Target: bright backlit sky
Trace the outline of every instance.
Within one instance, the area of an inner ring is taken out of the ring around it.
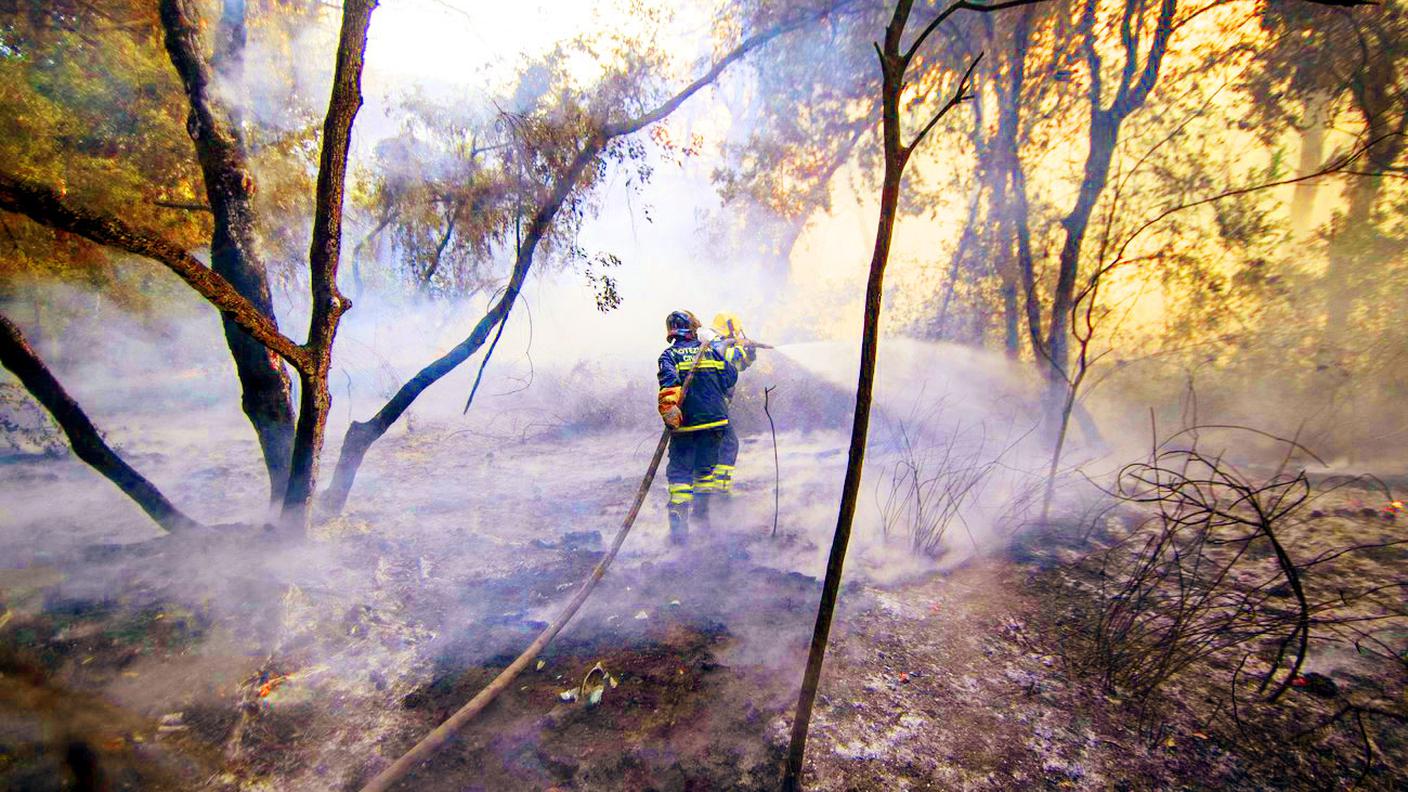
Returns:
[[[636,14],[630,13],[628,0],[522,0],[515,2],[472,0],[383,0],[375,13],[369,37],[368,65],[385,79],[419,82],[462,82],[506,79],[522,55],[542,52],[558,42],[584,32],[610,30],[636,32],[632,27],[645,25]],[[676,36],[697,35],[696,47],[682,41],[687,53],[707,40],[708,30],[697,12],[711,5],[706,2],[676,4],[672,29],[664,34]]]

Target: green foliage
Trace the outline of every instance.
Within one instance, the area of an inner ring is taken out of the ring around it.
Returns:
[[[195,246],[209,235],[208,214],[158,206],[158,202],[203,203],[200,178],[185,131],[185,103],[162,46],[153,11],[139,3],[104,4],[105,14],[81,3],[37,4],[11,6],[0,13],[0,108],[0,158],[16,174],[57,186],[93,206],[118,215],[132,223],[158,230],[180,243]],[[28,279],[56,279],[110,288],[115,298],[136,308],[146,304],[140,291],[117,287],[108,253],[84,241],[49,231],[15,217],[0,216],[0,245],[8,249],[0,259],[0,297],[13,296],[13,287]]]

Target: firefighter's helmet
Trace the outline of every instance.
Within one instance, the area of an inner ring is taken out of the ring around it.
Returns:
[[[712,329],[718,336],[739,339],[744,337],[741,322],[736,314],[730,313],[719,313],[713,318]]]
[[[674,311],[667,316],[665,324],[667,341],[673,341],[678,338],[686,340],[693,339],[701,324],[692,312],[686,311]]]

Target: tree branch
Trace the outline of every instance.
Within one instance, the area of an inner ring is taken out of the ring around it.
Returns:
[[[104,441],[100,433],[82,409],[63,388],[27,341],[17,326],[0,314],[0,363],[17,377],[32,396],[44,406],[64,431],[75,454],[125,493],[159,525],[169,532],[200,527],[198,523],[183,514],[150,482],[129,465]]]
[[[363,101],[361,84],[370,20],[378,0],[348,0],[344,3],[330,97],[323,127],[316,187],[315,212],[309,256],[311,309],[307,344],[308,369],[301,372],[302,391],[293,442],[289,480],[281,514],[286,525],[307,528],[331,402],[328,380],[333,343],[341,317],[352,305],[339,291],[336,281],[339,267],[346,171],[353,125]]]
[[[1145,64],[1138,81],[1131,91],[1120,91],[1111,109],[1122,117],[1127,115],[1142,106],[1156,83],[1162,60],[1166,52],[1168,41],[1172,33],[1177,4],[1176,0],[1162,0],[1154,35]]]
[[[212,209],[209,205],[195,202],[182,202],[174,201],[152,200],[152,205],[163,208],[173,209],[194,212],[212,213]]]
[[[635,132],[668,116],[686,100],[703,88],[713,83],[729,65],[772,40],[787,33],[824,18],[849,5],[853,5],[858,0],[834,0],[820,8],[809,12],[796,14],[792,18],[745,39],[734,49],[714,63],[708,71],[674,95],[653,109],[637,117],[618,123],[605,125],[602,131],[603,138],[608,139]],[[1034,2],[1038,0],[1015,0],[1019,2]]]
[[[985,13],[1042,2],[1045,0],[1006,0],[1002,2],[990,4],[973,3],[968,0],[957,0],[938,15],[921,31],[909,48],[905,50],[901,57],[903,63],[907,65],[922,46],[924,42],[949,16],[960,10],[971,10]]]
[[[193,142],[205,181],[209,204],[219,221],[231,225],[231,241],[245,257],[252,255],[252,211],[250,207],[253,181],[238,128],[224,117],[212,94],[213,75],[202,53],[199,15],[191,0],[160,0],[160,16],[165,35],[164,41],[170,60],[182,83],[190,109],[187,121],[187,131]],[[222,24],[221,33],[227,33],[228,24]],[[234,57],[230,52],[224,52],[225,58]]]
[[[905,147],[906,157],[918,145],[938,122],[955,107],[964,102],[974,97],[967,92],[971,84],[973,74],[983,57],[983,53],[979,53],[970,64],[960,80],[954,92],[949,99],[920,131],[909,145]]]
[[[152,259],[166,266],[252,337],[300,370],[306,366],[309,358],[304,349],[279,332],[276,326],[248,300],[239,294],[229,282],[175,244],[150,232],[134,228],[114,217],[102,215],[69,202],[66,197],[48,187],[21,180],[7,173],[0,173],[0,209],[24,215],[44,226],[80,236],[96,243]]]
[[[1098,277],[1126,261],[1125,254],[1131,243],[1145,231],[1173,214],[1228,198],[1311,180],[1335,173],[1369,177],[1390,175],[1375,171],[1348,170],[1350,166],[1365,156],[1372,147],[1389,135],[1377,138],[1313,172],[1305,175],[1228,190],[1214,195],[1178,204],[1161,212],[1135,229],[1122,243],[1113,261],[1096,272],[1092,277]]]

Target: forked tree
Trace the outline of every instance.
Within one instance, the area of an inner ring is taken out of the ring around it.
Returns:
[[[282,523],[296,528],[307,525],[330,400],[327,380],[333,342],[341,315],[351,306],[335,286],[340,254],[343,194],[352,126],[362,102],[360,86],[369,22],[377,0],[350,0],[344,4],[330,98],[323,127],[309,263],[312,307],[308,341],[299,345],[281,332],[261,296],[267,297],[267,282],[252,267],[252,214],[248,203],[252,187],[244,155],[210,102],[211,75],[200,56],[194,7],[185,0],[163,0],[161,10],[168,48],[186,86],[193,111],[188,125],[206,176],[208,195],[218,218],[211,267],[160,234],[131,226],[118,217],[99,213],[68,197],[64,190],[0,173],[0,209],[24,215],[39,223],[115,249],[154,260],[168,267],[221,312],[224,322],[260,346],[256,354],[241,341],[231,345],[244,382],[247,414],[254,405],[265,455],[287,459],[288,481],[282,489]],[[300,407],[286,451],[276,401],[288,389],[279,358],[297,372],[302,385]],[[243,285],[255,298],[247,296],[237,283],[252,272],[259,276]],[[111,478],[118,468],[107,458],[107,469],[98,468]],[[151,514],[153,496],[138,501]],[[165,520],[164,527],[183,527],[180,521]],[[34,354],[26,364],[43,366]],[[78,409],[70,398],[65,409]],[[21,339],[7,345],[18,350]]]

